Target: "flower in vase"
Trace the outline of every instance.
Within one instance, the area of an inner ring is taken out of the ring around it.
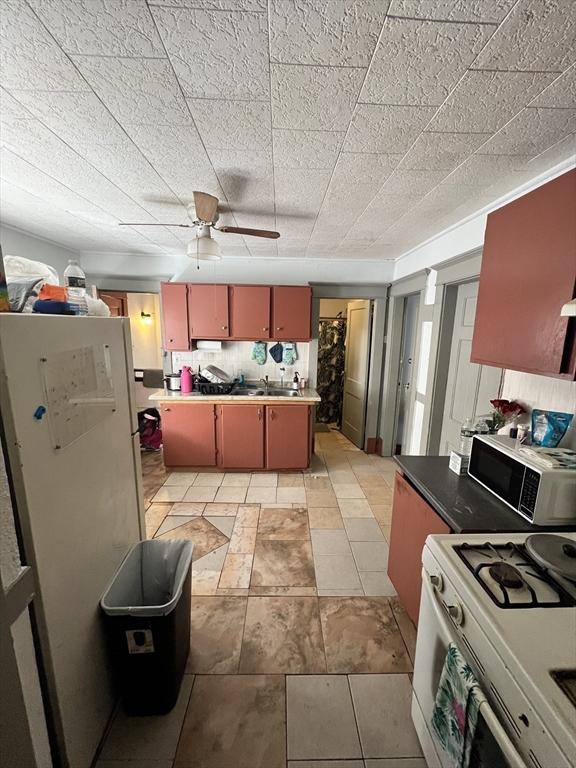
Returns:
[[[516,401],[512,401],[503,399],[490,400],[493,410],[490,415],[489,427],[491,433],[496,433],[507,424],[511,422],[521,414],[525,412],[525,408]]]

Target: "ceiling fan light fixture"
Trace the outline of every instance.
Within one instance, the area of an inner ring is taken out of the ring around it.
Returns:
[[[221,260],[220,246],[216,241],[209,237],[197,237],[188,243],[187,250],[187,255],[191,258],[196,258],[202,260]]]

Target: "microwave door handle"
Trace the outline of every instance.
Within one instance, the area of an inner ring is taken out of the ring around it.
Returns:
[[[503,728],[489,703],[485,700],[480,707],[482,715],[491,733],[508,762],[509,768],[529,768],[516,750]],[[447,644],[452,642],[458,645],[458,641],[453,632],[443,610],[440,606],[433,586],[430,581],[430,576],[423,568],[422,573],[422,588],[429,600],[436,618],[441,635]]]

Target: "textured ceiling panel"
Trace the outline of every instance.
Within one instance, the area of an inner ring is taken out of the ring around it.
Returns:
[[[296,130],[284,129],[273,129],[274,163],[277,168],[291,168],[332,169],[336,162],[345,134],[344,132]]]
[[[537,94],[554,79],[554,75],[547,73],[498,72],[468,71],[427,128],[432,131],[467,132],[493,132],[498,130]]]
[[[464,24],[389,18],[384,25],[380,39],[360,96],[360,102],[402,105],[440,105],[448,95],[495,30],[496,26],[481,24]]]
[[[576,65],[572,65],[568,70],[558,77],[532,101],[530,103],[530,107],[541,107],[574,108],[576,105]]]
[[[519,0],[509,15],[503,22],[475,63],[474,68],[525,71],[550,71],[561,72],[573,63],[574,45],[576,38],[576,4],[571,0]]]
[[[191,123],[191,118],[170,64],[166,59],[142,59],[111,57],[72,56],[73,60],[93,89],[114,116],[122,123],[181,124]]]
[[[392,0],[388,15],[413,18],[455,21],[500,23],[514,5],[517,0]]]
[[[274,128],[294,128],[301,129],[346,131],[365,75],[365,70],[360,69],[274,64],[271,71],[272,87],[272,111]]]
[[[73,54],[87,54],[117,56],[165,56],[163,46],[144,0],[28,0],[30,5],[55,38],[65,52]]]
[[[400,167],[404,169],[415,170],[439,170],[452,171],[492,135],[488,133],[449,133],[425,132],[420,135],[402,161]]]
[[[206,10],[222,10],[263,12],[267,10],[267,0],[148,0],[149,6],[163,6],[181,8],[194,8]]]
[[[276,169],[274,180],[276,205],[278,210],[284,215],[288,213],[300,213],[315,216],[321,206],[331,175],[330,170],[288,169]]]
[[[576,158],[576,132],[566,137],[535,157],[530,159],[525,166],[526,170],[539,173],[548,170],[569,157]]]
[[[435,187],[447,176],[447,172],[443,170],[395,170],[387,180],[382,189],[382,193],[386,195],[397,194],[400,196],[413,195],[422,197]]]
[[[271,121],[269,104],[265,102],[206,100],[197,99],[188,101],[193,116],[206,148],[225,149],[255,149],[263,150],[271,148]]]
[[[478,150],[481,154],[512,155],[527,155],[532,157],[545,150],[570,133],[576,131],[576,109],[554,109],[534,108],[530,107],[523,110]]]
[[[406,152],[436,112],[436,107],[411,106],[371,105],[361,104],[356,108],[344,146],[345,151],[356,152],[366,152],[395,154]]]
[[[186,95],[194,98],[267,99],[269,95],[268,29],[266,15],[259,13],[208,11],[185,8],[154,7],[152,11],[168,53]]]
[[[339,66],[352,66],[367,67],[369,63],[386,15],[389,0],[331,0],[325,3],[314,0],[270,0],[270,18],[271,36],[270,40],[271,58],[274,62]]]

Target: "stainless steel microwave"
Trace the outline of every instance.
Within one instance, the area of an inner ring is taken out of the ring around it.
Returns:
[[[519,451],[513,439],[497,435],[474,435],[468,469],[468,474],[524,518],[536,525],[565,525],[576,522],[576,470],[568,469],[551,469],[538,463]]]

